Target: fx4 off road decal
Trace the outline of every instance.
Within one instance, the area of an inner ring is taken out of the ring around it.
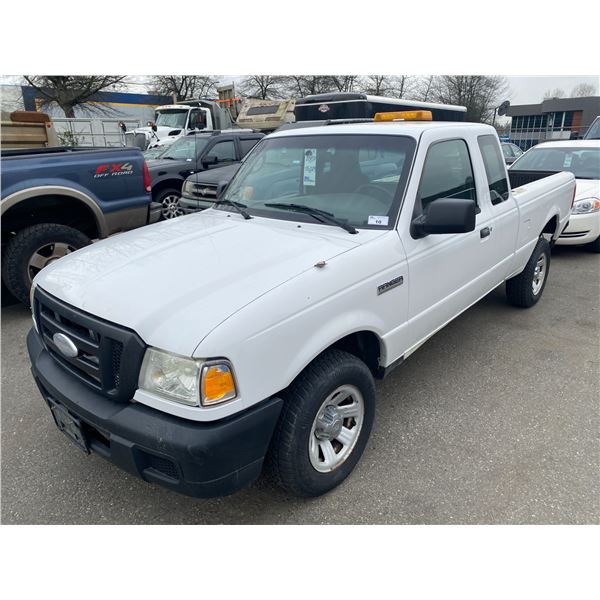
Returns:
[[[103,178],[107,177],[131,175],[133,174],[133,164],[126,162],[124,163],[112,163],[102,164],[97,167],[95,171],[94,178]]]

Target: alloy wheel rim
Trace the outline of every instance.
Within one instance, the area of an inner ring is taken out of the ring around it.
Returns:
[[[35,276],[44,268],[53,262],[66,255],[76,250],[77,248],[66,243],[60,242],[52,242],[54,243],[45,244],[37,249],[31,256],[28,261],[27,270],[28,279],[30,284]]]
[[[311,464],[315,470],[324,473],[333,471],[341,466],[351,454],[359,438],[364,420],[364,399],[359,389],[352,385],[343,385],[335,389],[324,401],[318,411],[313,422],[309,438],[309,456]]]
[[[547,263],[545,254],[541,254],[536,263],[533,276],[532,285],[532,290],[534,295],[537,295],[540,291],[543,285],[546,276],[547,270]]]
[[[171,194],[162,199],[162,212],[163,218],[167,219],[171,219],[182,215],[183,211],[179,205],[179,195]]]

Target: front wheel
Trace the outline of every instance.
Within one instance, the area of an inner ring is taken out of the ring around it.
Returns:
[[[547,281],[550,263],[550,246],[548,242],[544,237],[540,237],[528,262],[523,271],[518,275],[506,281],[506,292],[509,303],[519,307],[528,308],[536,304],[541,297]]]
[[[323,353],[304,370],[283,394],[284,404],[271,444],[267,460],[268,468],[277,483],[290,493],[303,497],[319,496],[339,485],[352,471],[358,462],[368,441],[374,417],[375,401],[374,380],[366,364],[349,353],[334,348]]]
[[[588,248],[591,252],[600,253],[600,238],[599,236],[596,240],[588,244]]]
[[[161,220],[172,219],[184,214],[179,202],[182,193],[176,189],[164,189],[156,197],[156,202],[161,203]]]

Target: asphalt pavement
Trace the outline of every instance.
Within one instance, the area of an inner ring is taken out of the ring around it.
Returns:
[[[290,497],[264,479],[229,497],[205,500],[186,497],[133,477],[96,455],[85,456],[56,428],[30,374],[25,338],[31,322],[29,310],[17,305],[2,308],[1,483],[1,514],[3,523],[56,524],[192,524],[215,523],[246,524],[375,524],[484,524],[488,523],[535,524],[586,524],[600,522],[600,341],[599,323],[600,257],[579,248],[554,248],[548,284],[540,303],[529,311],[507,306],[502,285],[438,333],[377,387],[377,414],[372,436],[361,462],[342,486],[320,498],[307,500]]]

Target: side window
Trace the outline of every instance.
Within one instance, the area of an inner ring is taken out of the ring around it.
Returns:
[[[249,138],[243,138],[239,140],[241,149],[241,158],[243,158],[258,142],[260,138],[255,139]]]
[[[201,130],[206,127],[205,116],[204,112],[197,110],[193,110],[195,111],[191,111],[188,127],[190,129],[197,129]]]
[[[497,204],[509,198],[509,190],[504,161],[500,152],[499,144],[494,135],[484,135],[478,137],[478,144],[481,151],[486,173],[490,192],[491,201],[493,205]]]
[[[213,155],[217,157],[219,162],[231,162],[236,160],[234,142],[230,140],[216,143],[208,152],[209,155]]]
[[[436,143],[430,147],[424,165],[419,190],[419,196],[422,209],[425,210],[429,203],[440,198],[457,198],[477,200],[472,166],[467,146],[465,140],[449,140]]]
[[[508,158],[512,158],[514,157],[513,148],[510,144],[501,144],[501,147],[504,157]]]

